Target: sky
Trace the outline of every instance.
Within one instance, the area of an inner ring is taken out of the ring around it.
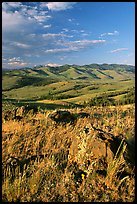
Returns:
[[[59,66],[66,64],[75,64],[80,65],[96,63],[101,64],[105,63],[112,64],[124,64],[135,65],[135,2],[2,2],[2,68],[14,69],[16,68],[33,67],[39,65]]]

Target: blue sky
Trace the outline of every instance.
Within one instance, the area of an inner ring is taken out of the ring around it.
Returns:
[[[36,65],[53,65],[74,64],[81,65],[95,63],[107,63],[109,64],[114,63],[135,65],[135,2],[2,2],[2,58],[3,68],[13,68],[32,67]]]

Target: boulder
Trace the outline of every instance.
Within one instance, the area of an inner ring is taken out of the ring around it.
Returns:
[[[69,112],[70,111],[57,110],[55,111],[51,114],[48,116],[57,123],[74,123],[75,119],[74,115]]]

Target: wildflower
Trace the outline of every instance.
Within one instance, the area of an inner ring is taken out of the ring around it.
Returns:
[[[83,181],[85,179],[85,175],[83,174],[81,174],[82,178]]]

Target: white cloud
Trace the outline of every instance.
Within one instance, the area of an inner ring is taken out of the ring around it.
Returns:
[[[45,66],[55,67],[62,66],[62,65],[54,63],[49,63]]]
[[[78,50],[82,49],[92,46],[104,43],[107,41],[104,40],[77,40],[79,41],[75,41],[63,42],[65,43],[61,42],[60,41],[60,45],[63,45],[67,47],[63,48],[59,48],[49,49],[44,52],[47,53],[56,53],[65,52],[76,51],[80,51]]]
[[[27,14],[31,16],[37,15],[38,11],[37,10],[33,8],[33,9],[26,10]]]
[[[51,24],[47,24],[49,25],[44,25],[43,28],[50,28],[51,26]]]
[[[22,62],[24,61],[19,58],[21,57],[12,57],[14,58],[10,58],[7,63],[8,65],[13,66],[25,66],[29,63],[24,62]]]
[[[47,3],[42,3],[41,6],[44,7],[48,7],[49,10],[52,10],[57,11],[69,9],[73,8],[73,5],[77,3],[75,2],[49,2]]]
[[[129,49],[127,48],[120,48],[112,50],[111,49],[110,53],[115,53],[123,51],[127,51]]]
[[[12,44],[20,48],[25,48],[25,49],[30,47],[30,45],[18,42],[13,42]]]
[[[14,57],[12,58],[11,59],[10,57],[9,62],[16,62],[14,61],[19,62],[21,61],[20,58],[21,57]]]
[[[8,65],[19,66],[26,66],[27,64],[28,63],[20,62],[14,61],[16,62],[9,62]]]
[[[73,19],[68,19],[69,22],[72,22]]]
[[[48,11],[42,11],[36,6],[31,6],[22,4],[24,3],[14,2],[4,2],[2,5],[2,26],[3,32],[12,31],[17,31],[21,28],[24,28],[25,30],[29,29],[31,27],[35,27],[37,23],[42,23],[50,19],[51,17],[52,16],[48,15]],[[27,29],[26,28],[26,26],[28,26]],[[17,7],[17,11],[16,9]]]
[[[10,6],[16,8],[21,6],[21,3],[19,2],[5,2]]]
[[[70,31],[66,28],[61,29],[65,32],[66,32]]]
[[[48,15],[47,16],[37,15],[35,15],[34,18],[35,19],[39,22],[46,22],[44,21],[48,19],[52,17]]]
[[[115,30],[114,32],[103,33],[100,35],[101,37],[106,36],[112,36],[119,35],[119,32]]]
[[[18,12],[12,13],[4,11],[2,11],[2,30],[5,31],[13,31],[14,29],[16,30],[20,28],[22,26],[27,23],[27,22],[22,15]]]
[[[3,6],[2,11],[2,51],[4,56],[8,58],[13,55],[16,56],[20,56],[24,59],[26,58],[25,54],[33,53],[33,57],[34,56],[39,52],[41,55],[42,51],[42,47],[48,42],[45,42],[41,36],[42,35],[35,34],[36,30],[43,29],[43,24],[41,27],[40,23],[46,20],[50,18],[50,16],[46,15],[48,11],[39,11],[38,7],[30,6],[27,4],[23,4],[23,2],[20,4],[12,4],[12,6],[7,3],[3,3],[2,6]],[[9,65],[17,65],[18,63],[17,61],[13,62],[9,61]],[[20,62],[20,65],[24,66],[22,64],[26,62]],[[18,7],[18,9],[16,8],[14,7]],[[44,15],[45,14],[45,16],[41,16]]]
[[[48,33],[46,34],[42,34],[42,37],[45,38],[49,38],[62,37],[71,37],[67,35],[62,33]]]
[[[120,33],[118,31],[114,31],[112,34],[112,32],[106,33],[109,35],[118,35]]]
[[[72,46],[76,46],[80,48],[87,47],[87,46],[101,44],[107,42],[104,40],[76,40],[78,41],[73,41],[65,42],[64,45],[66,46],[67,45]]]
[[[86,33],[82,33],[82,36],[88,36],[90,34]]]
[[[40,14],[43,15],[47,15],[48,13],[48,11],[40,11]]]
[[[73,33],[79,33],[79,30],[76,30],[75,29],[71,30]]]
[[[7,59],[3,57],[2,58],[3,61],[7,61]]]
[[[2,5],[2,10],[7,11],[11,9],[11,8],[15,8],[15,9],[21,6],[21,3],[19,2],[3,2]]]
[[[78,51],[78,48],[76,47],[71,47],[69,48],[59,48],[49,49],[44,52],[47,53],[54,53],[67,52],[74,51]]]
[[[28,35],[33,38],[36,37],[36,34],[34,33]]]

